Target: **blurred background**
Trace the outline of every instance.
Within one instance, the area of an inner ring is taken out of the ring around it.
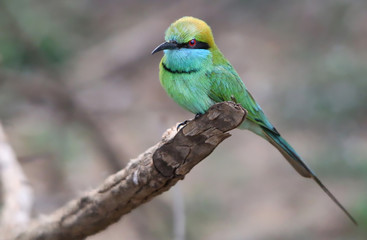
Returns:
[[[89,240],[110,239],[152,240],[179,239],[229,240],[346,239],[367,239],[367,225],[367,2],[363,0],[290,1],[238,0],[220,1],[198,0],[175,1],[91,0],[76,1],[72,0],[0,0],[0,118],[23,167],[34,188],[36,198],[34,216],[50,213],[71,199],[99,185],[106,177],[124,166],[128,161],[159,141],[162,134],[166,129],[193,116],[174,103],[165,93],[158,80],[158,65],[162,54],[149,55],[151,51],[164,40],[164,30],[175,20],[188,14],[204,20],[211,26],[218,46],[236,69],[271,121],[359,222],[357,229],[313,181],[301,178],[271,145],[248,131],[233,130],[231,136],[178,184],[179,189],[167,192],[135,210],[105,231],[88,238]],[[185,238],[175,238],[176,211],[186,218]]]

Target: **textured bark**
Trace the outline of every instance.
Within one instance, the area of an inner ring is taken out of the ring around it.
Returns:
[[[166,191],[180,180],[197,164],[212,152],[220,142],[231,135],[226,132],[233,129],[242,123],[246,115],[246,111],[238,105],[231,102],[224,102],[212,106],[207,113],[196,119],[191,121],[178,132],[175,127],[167,130],[161,141],[134,159],[122,170],[106,179],[101,186],[78,199],[72,201],[52,214],[35,221],[15,239],[21,240],[72,239],[82,239],[104,229],[138,206],[150,200],[154,197]]]

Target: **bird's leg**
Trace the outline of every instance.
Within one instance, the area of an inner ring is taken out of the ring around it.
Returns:
[[[233,96],[235,95],[231,95],[231,100],[235,103],[237,104],[238,103],[235,97]]]

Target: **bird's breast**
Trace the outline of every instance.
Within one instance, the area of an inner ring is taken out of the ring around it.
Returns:
[[[193,72],[188,73],[178,72],[173,72],[165,68],[162,62],[160,70],[160,76],[161,84],[167,93],[177,104],[193,113],[205,113],[210,106],[215,103],[209,98],[208,93],[210,89],[211,84],[209,80],[206,76],[204,70],[200,70]]]

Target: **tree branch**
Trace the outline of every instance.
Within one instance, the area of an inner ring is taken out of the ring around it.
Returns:
[[[0,219],[0,235],[3,240],[20,232],[20,230],[26,226],[30,220],[30,215],[33,202],[33,192],[17,160],[14,152],[7,141],[4,131],[0,122],[0,183],[2,184],[3,204]]]
[[[101,186],[78,199],[72,201],[52,214],[41,219],[35,221],[23,232],[16,237],[17,240],[82,239],[104,229],[135,208],[166,191],[178,181],[183,179],[190,170],[213,151],[219,143],[231,135],[226,132],[239,126],[245,118],[247,112],[241,107],[231,101],[217,104],[210,108],[208,112],[199,118],[191,121],[177,133],[175,126],[167,130],[163,136],[161,141],[134,159],[130,161],[126,168],[107,178]]]

